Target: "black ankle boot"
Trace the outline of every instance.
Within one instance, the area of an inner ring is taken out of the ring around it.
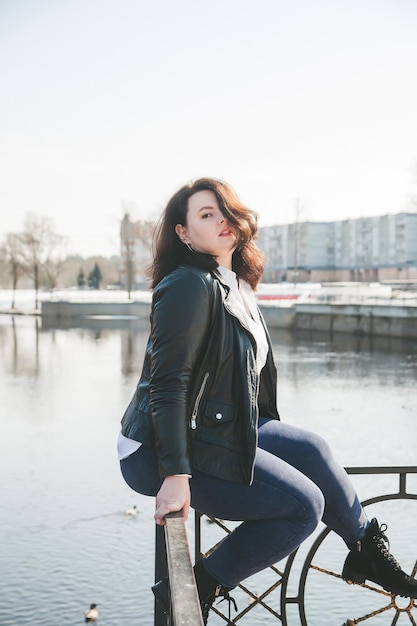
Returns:
[[[219,584],[206,570],[203,564],[203,560],[199,560],[194,567],[194,571],[200,602],[204,625],[207,624],[209,612],[215,600],[220,597],[222,598],[220,602],[224,600],[228,601],[229,607],[229,622],[230,620],[230,606],[232,603],[236,612],[237,610],[237,606],[235,600],[229,594],[229,590]]]
[[[227,600],[229,604],[229,622],[230,620],[230,604],[232,604],[237,612],[236,602],[229,594],[228,590],[220,585],[206,570],[203,564],[203,560],[199,560],[194,567],[194,571],[203,619],[204,625],[207,624],[209,612],[215,600],[221,597],[220,601]],[[170,615],[170,591],[168,577],[152,585],[152,590],[157,600],[167,617]]]
[[[389,543],[385,533],[386,525],[379,526],[377,521],[374,517],[368,527],[364,538],[352,544],[348,544],[350,551],[345,562],[341,576],[348,581],[356,583],[363,583],[367,579],[382,586],[388,592],[405,597],[417,598],[417,581],[405,573],[388,549]]]
[[[170,607],[171,603],[170,596],[170,590],[168,578],[164,578],[153,585],[151,588],[157,602],[164,612],[166,617],[166,623],[169,624],[170,620]]]

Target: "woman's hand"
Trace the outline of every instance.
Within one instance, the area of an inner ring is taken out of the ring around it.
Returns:
[[[182,511],[184,521],[187,521],[190,504],[190,498],[189,477],[186,475],[179,475],[177,476],[169,476],[165,478],[159,491],[156,496],[156,509],[154,519],[158,525],[165,525],[165,515],[170,512]]]

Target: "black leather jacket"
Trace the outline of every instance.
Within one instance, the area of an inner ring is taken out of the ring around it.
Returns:
[[[147,346],[142,373],[134,395],[122,419],[122,434],[157,449],[160,477],[181,473],[192,474],[195,469],[231,481],[249,484],[253,481],[253,469],[257,444],[257,427],[258,415],[279,420],[276,404],[276,372],[268,333],[269,350],[266,364],[259,377],[255,367],[255,342],[236,306],[234,296],[218,274],[182,265],[165,277],[154,289],[151,314],[151,332]]]

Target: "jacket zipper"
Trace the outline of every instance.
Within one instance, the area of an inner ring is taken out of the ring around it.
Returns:
[[[249,485],[252,485],[254,480],[254,471],[255,469],[256,453],[253,461],[250,472],[250,480]],[[257,449],[258,445],[258,430],[256,427],[255,438],[256,438],[255,449]]]
[[[247,330],[250,335],[254,340],[256,346],[256,341],[245,319],[240,316],[233,308],[225,298],[224,305],[231,315],[237,319],[243,327]],[[255,457],[250,468],[250,480],[249,484],[251,485],[253,483],[254,477],[255,461]],[[256,428],[255,438],[256,436],[256,448],[258,445],[258,432]],[[258,388],[258,396],[259,394],[259,386]],[[256,355],[256,349],[255,352]]]
[[[196,398],[193,411],[191,417],[191,429],[195,430],[197,426],[197,416],[199,407],[204,390],[209,376],[209,372],[206,372],[203,379],[199,392]]]
[[[254,478],[255,463],[256,459],[256,453],[255,456],[253,460],[251,470],[250,483],[248,484],[252,485]],[[259,436],[258,435],[258,428],[256,428],[255,433],[255,442],[256,440],[255,446],[255,450],[257,449]],[[259,386],[258,385],[257,395],[257,399],[256,404],[258,405],[259,390]],[[256,418],[259,419],[259,413]]]

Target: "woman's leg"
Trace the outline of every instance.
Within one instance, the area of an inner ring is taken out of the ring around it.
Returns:
[[[347,542],[351,551],[346,560],[343,572],[345,578],[361,581],[368,579],[379,584],[392,593],[417,598],[417,582],[402,571],[383,543],[388,540],[375,519],[364,533],[368,522],[346,473],[335,461],[327,444],[317,435],[277,421],[259,420],[259,442],[262,449],[258,450],[253,484],[249,486],[231,483],[196,472],[191,480],[192,506],[204,513],[226,519],[246,520],[238,527],[202,562],[203,570],[213,577],[213,585],[217,582],[230,589],[247,577],[282,559],[296,548],[314,529],[321,518]],[[158,474],[156,456],[153,450],[142,446],[139,450],[121,463],[122,472],[126,481],[134,490],[147,495],[156,495],[162,482]]]
[[[325,505],[323,517],[323,522],[338,534],[348,543],[352,543],[363,537],[368,523],[367,518],[346,472],[335,460],[329,446],[321,437],[316,434],[277,420],[267,420],[261,418],[259,422],[259,436],[258,445],[262,448],[284,460],[310,478],[319,488],[324,495]]]
[[[249,486],[215,478],[196,471],[190,481],[192,507],[201,512],[222,519],[243,521],[204,561],[205,569],[223,586],[230,589],[249,576],[284,558],[300,545],[315,529],[323,514],[324,500],[320,489],[308,478],[289,464],[266,451],[259,449],[256,460],[253,484]],[[131,457],[121,462],[122,472],[127,483],[135,490],[148,495],[156,495],[162,482],[158,475],[156,457],[152,449],[142,446]]]
[[[229,590],[248,577],[283,559],[296,549],[316,528],[322,517],[324,505],[324,498],[318,487],[308,478],[292,466],[264,450],[258,448],[252,485],[236,484],[196,472],[190,482],[192,495],[191,504],[197,510],[214,517],[230,520],[245,520],[238,527],[234,529],[204,561],[205,569],[221,584]]]

